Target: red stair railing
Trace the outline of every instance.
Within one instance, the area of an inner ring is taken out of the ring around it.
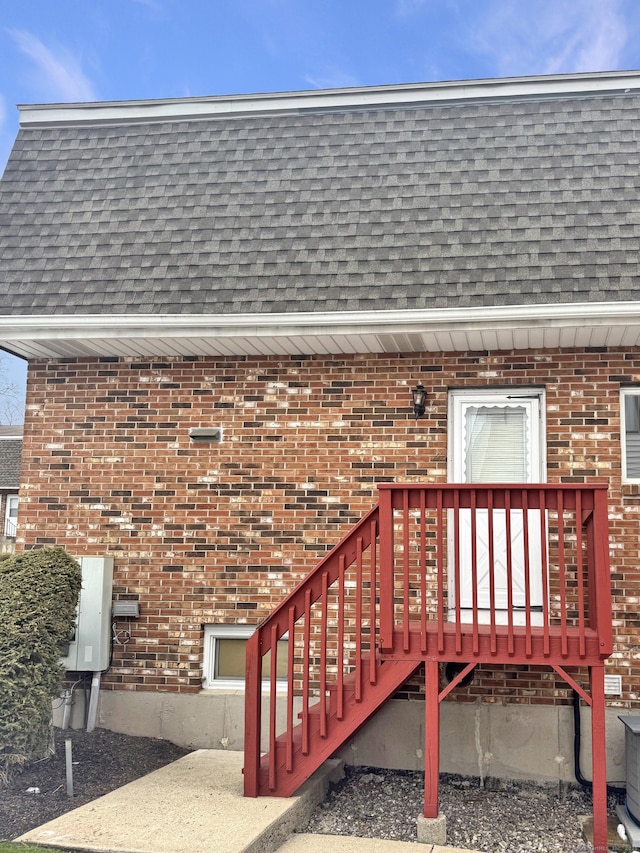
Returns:
[[[264,788],[260,776],[267,776],[268,793],[280,790],[279,777],[289,775],[292,780],[287,789],[300,777],[299,785],[306,778],[305,759],[312,747],[312,737],[324,740],[329,754],[339,746],[331,729],[344,718],[348,701],[361,703],[366,681],[375,685],[380,662],[375,652],[377,640],[378,507],[376,505],[290,594],[258,628],[247,643],[247,671],[245,701],[245,757],[244,778],[245,796],[257,796]],[[262,692],[268,686],[268,757],[261,763]],[[278,679],[277,642],[286,637],[288,643],[287,680]],[[263,660],[268,656],[268,673],[264,671]]]

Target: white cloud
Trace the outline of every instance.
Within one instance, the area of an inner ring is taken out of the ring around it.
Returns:
[[[97,100],[93,84],[83,71],[77,59],[63,47],[58,47],[55,51],[47,46],[33,34],[23,30],[10,30],[9,33],[20,51],[30,59],[35,67],[32,82],[33,87],[48,100],[67,101],[88,101]]]
[[[588,3],[587,14],[575,22],[575,30],[566,34],[566,43],[548,58],[545,70],[549,73],[556,73],[568,70],[576,72],[584,71],[611,70],[620,66],[622,57],[628,36],[618,3],[613,2],[603,7],[599,2]]]
[[[361,85],[359,80],[354,76],[336,67],[327,67],[321,74],[312,76],[310,75],[305,75],[304,80],[313,87],[319,89],[342,88],[356,87]]]
[[[462,40],[475,52],[483,55],[496,66],[495,73],[502,76],[543,73],[564,73],[612,70],[622,67],[625,48],[629,40],[631,24],[625,19],[621,0],[556,0],[552,3],[547,0],[490,0],[481,4],[482,14],[478,10],[467,20]]]

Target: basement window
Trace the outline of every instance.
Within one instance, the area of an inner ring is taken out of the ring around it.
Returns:
[[[621,420],[623,424],[622,439],[622,461],[623,481],[636,483],[640,482],[640,388],[621,389]]]
[[[204,625],[204,652],[202,684],[204,689],[230,689],[237,690],[244,689],[246,662],[246,643],[255,630],[255,626],[239,625]],[[287,676],[288,656],[288,640],[286,636],[277,642],[277,679],[285,685]],[[263,658],[263,678],[268,686],[271,652]]]

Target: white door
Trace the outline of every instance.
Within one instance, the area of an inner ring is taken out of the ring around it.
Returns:
[[[512,389],[508,391],[453,391],[450,399],[449,480],[461,483],[530,483],[543,481],[543,464],[542,391],[535,389]],[[495,616],[497,624],[508,622],[508,534],[510,538],[512,583],[511,590],[514,624],[524,624],[525,591],[525,522],[528,530],[529,590],[532,624],[541,623],[542,598],[540,516],[539,510],[528,510],[526,520],[521,510],[511,510],[508,526],[505,510],[493,510],[491,525],[487,509],[476,511],[475,531],[476,583],[479,622],[490,622],[490,594],[489,535],[493,534],[493,561]],[[461,510],[458,529],[460,570],[460,608],[462,621],[472,621],[474,600],[472,558],[473,552],[471,510]],[[449,581],[449,602],[450,618],[455,620],[456,596],[452,569]],[[453,518],[450,512],[449,565],[454,566],[455,551]]]

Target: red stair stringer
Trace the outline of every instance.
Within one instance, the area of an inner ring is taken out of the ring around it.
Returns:
[[[337,702],[335,684],[329,686],[330,697],[327,702],[326,736],[320,735],[320,701],[309,708],[308,733],[308,754],[302,752],[302,722],[292,730],[292,738],[283,733],[276,739],[275,767],[271,766],[274,757],[267,753],[261,757],[259,779],[259,796],[289,797],[329,758],[385,703],[420,666],[422,661],[411,659],[378,661],[375,684],[371,684],[368,677],[362,679],[360,700],[356,701],[353,683],[354,672],[345,677],[342,719],[338,719],[336,711]],[[363,662],[362,670],[368,672],[369,662],[367,657],[365,667]],[[287,756],[290,752],[289,770],[287,770]]]

